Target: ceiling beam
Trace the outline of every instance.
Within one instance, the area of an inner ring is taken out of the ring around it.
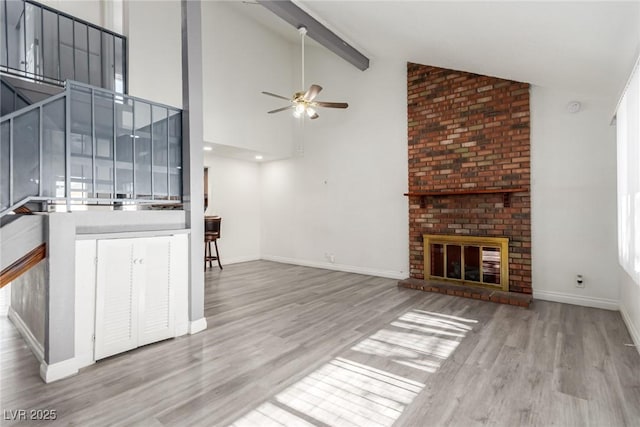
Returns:
[[[257,0],[257,2],[296,28],[306,27],[308,36],[362,71],[366,70],[369,66],[369,59],[338,36],[290,0]]]

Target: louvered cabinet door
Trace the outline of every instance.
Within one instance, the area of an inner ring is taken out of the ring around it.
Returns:
[[[138,347],[138,318],[139,292],[137,283],[134,279],[133,262],[135,239],[113,239],[109,240],[98,240],[97,247],[96,296],[95,358],[97,360]]]
[[[172,236],[165,237],[143,238],[137,240],[134,252],[134,280],[140,284],[139,319],[139,326],[138,345],[143,345],[173,337],[175,336],[175,313],[174,306],[175,302],[171,266]]]

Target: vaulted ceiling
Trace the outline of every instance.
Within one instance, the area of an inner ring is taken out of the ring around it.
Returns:
[[[614,99],[619,95],[638,53],[640,42],[640,1],[615,2],[503,1],[499,2],[419,1],[322,1],[298,0],[297,4],[344,39],[370,57],[372,67],[381,59],[395,59],[461,70]],[[298,41],[297,34],[290,26],[260,6],[244,4],[242,8],[255,19],[294,42]]]

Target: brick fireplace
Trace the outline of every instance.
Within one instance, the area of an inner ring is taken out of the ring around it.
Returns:
[[[494,237],[508,238],[508,293],[531,294],[530,163],[530,137],[529,84],[412,63],[408,63],[408,160],[410,252],[410,277],[414,282],[424,280],[424,256],[423,235]]]

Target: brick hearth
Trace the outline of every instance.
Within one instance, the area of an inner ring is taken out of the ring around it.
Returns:
[[[424,280],[423,249],[422,234],[465,235],[509,238],[509,292],[531,294],[531,239],[530,216],[530,141],[529,84],[440,68],[408,63],[408,125],[409,193],[481,191],[495,189],[517,189],[508,199],[499,193],[464,194],[430,197],[409,196],[410,244],[410,279]]]

